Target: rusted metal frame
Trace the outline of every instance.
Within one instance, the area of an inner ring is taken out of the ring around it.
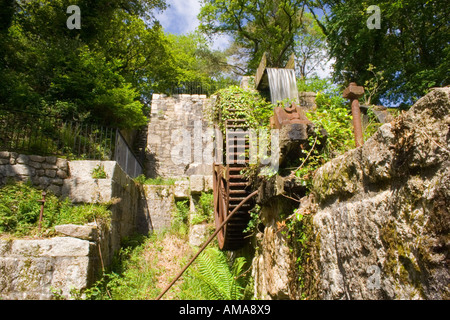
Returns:
[[[300,124],[307,124],[312,123],[306,116],[303,110],[299,106],[294,103],[292,103],[290,107],[274,107],[274,115],[270,118],[270,122],[271,128],[276,129],[281,129],[285,125],[297,123]]]

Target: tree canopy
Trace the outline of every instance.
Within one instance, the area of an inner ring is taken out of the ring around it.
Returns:
[[[0,72],[2,80],[0,84],[0,106],[11,109],[25,110],[59,116],[71,120],[82,120],[123,128],[135,128],[145,124],[152,92],[162,92],[179,81],[202,81],[217,80],[227,64],[220,52],[209,49],[204,37],[195,34],[178,36],[166,34],[154,16],[155,10],[164,10],[166,6],[164,0],[101,0],[97,1],[81,0],[55,0],[33,1],[5,0],[0,6]],[[78,5],[81,13],[81,29],[69,29],[65,23],[70,16],[66,9],[71,5]]]
[[[201,24],[199,29],[207,34],[215,34],[219,33],[231,35],[236,43],[247,51],[249,55],[248,72],[254,72],[264,52],[268,52],[268,64],[274,67],[283,67],[293,52],[296,33],[303,27],[303,16],[306,4],[305,0],[257,0],[253,1],[235,0],[202,0],[202,7],[199,16]]]
[[[394,1],[388,0],[377,1],[376,5],[380,8],[380,28],[369,29],[366,23],[372,13],[366,11],[374,3],[370,1],[342,0],[314,0],[309,3],[312,13],[322,8],[323,18],[319,19],[316,14],[316,19],[327,38],[330,55],[335,58],[334,73],[334,80],[344,85],[354,81],[361,85],[367,85],[376,91],[373,95],[373,100],[387,99],[394,103],[405,103],[410,104],[419,97],[425,94],[430,87],[448,85],[450,78],[450,24],[449,19],[450,9],[446,0],[398,0]]]
[[[145,124],[151,95],[155,91],[162,92],[181,81],[216,82],[231,82],[241,75],[254,73],[264,52],[268,53],[268,64],[273,67],[283,67],[292,53],[296,54],[298,75],[302,78],[310,77],[318,65],[326,63],[329,57],[334,59],[333,82],[346,86],[353,81],[368,88],[368,100],[376,103],[382,101],[411,104],[431,87],[448,85],[450,77],[450,9],[444,0],[378,0],[381,20],[380,29],[369,29],[366,24],[371,14],[367,9],[372,3],[368,1],[316,0],[202,0],[199,32],[183,35],[167,34],[155,18],[155,13],[167,7],[165,0],[3,0],[0,4],[0,107],[32,111],[56,115],[69,119],[93,121],[97,123],[124,128],[134,128]],[[207,37],[226,33],[234,40],[227,50],[211,50]],[[81,12],[81,29],[70,29],[65,25],[70,15],[66,9],[71,5],[77,5]]]

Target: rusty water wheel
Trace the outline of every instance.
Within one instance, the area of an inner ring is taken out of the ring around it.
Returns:
[[[238,135],[234,130],[237,128],[244,128],[243,124],[246,120],[240,119],[226,120],[226,126],[227,130],[225,142],[227,165],[214,164],[213,181],[214,205],[216,230],[226,218],[251,192],[249,189],[247,180],[241,173],[242,169],[246,168],[248,162],[248,152],[249,148],[248,137],[248,132],[242,130]],[[240,208],[218,234],[218,241],[220,250],[237,250],[243,247],[247,241],[245,230],[251,217],[249,211],[253,205],[251,200]],[[228,129],[232,129],[232,134],[228,135]]]
[[[236,208],[242,200],[250,194],[245,187],[247,183],[241,179],[240,171],[243,167],[233,167],[214,164],[214,177],[213,184],[215,221],[216,229],[221,225],[234,208]],[[251,202],[243,205],[233,216],[217,235],[220,250],[236,250],[242,248],[247,241],[245,230],[247,228],[250,217],[249,211],[251,208]]]

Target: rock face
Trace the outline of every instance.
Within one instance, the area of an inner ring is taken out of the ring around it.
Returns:
[[[328,163],[318,170],[313,183],[314,194],[318,207],[312,219],[312,229],[310,245],[310,263],[304,261],[304,269],[316,270],[315,280],[309,277],[304,290],[316,298],[331,299],[450,299],[450,262],[449,258],[450,204],[450,87],[435,90],[418,101],[409,111],[390,123],[384,125],[362,147],[355,149]]]
[[[421,99],[408,111],[390,123],[385,124],[361,147],[350,151],[326,164],[318,170],[313,181],[312,194],[302,199],[298,212],[303,215],[303,227],[290,242],[281,231],[283,222],[293,211],[280,205],[274,207],[275,201],[269,201],[263,205],[261,218],[265,226],[264,233],[259,233],[258,250],[253,262],[253,272],[255,283],[255,294],[256,298],[358,299],[450,299],[450,293],[450,133],[450,87],[436,89]],[[278,203],[289,201],[276,196]]]
[[[259,299],[268,300],[293,299],[297,299],[298,289],[297,281],[291,281],[298,278],[295,264],[296,260],[295,253],[291,250],[289,241],[284,232],[281,231],[281,227],[277,225],[277,213],[286,210],[283,206],[283,201],[274,201],[269,205],[264,206],[261,213],[262,220],[265,226],[264,231],[258,235],[256,240],[259,244],[259,252],[253,260],[252,276],[255,281],[255,296]]]

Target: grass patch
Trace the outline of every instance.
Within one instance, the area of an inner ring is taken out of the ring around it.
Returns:
[[[163,233],[153,234],[147,237],[130,238],[117,255],[111,269],[104,276],[85,292],[86,299],[97,300],[154,300],[186,264],[196,251],[189,244],[185,236],[170,230]],[[250,299],[252,295],[252,282],[248,271],[244,267],[246,262],[244,258],[237,258],[233,262],[228,259],[225,253],[221,251],[216,246],[212,246],[203,252],[200,256],[165,295],[162,299],[175,300],[218,300],[225,299],[229,300]]]
[[[202,192],[199,199],[197,204],[196,205],[196,210],[194,214],[193,214],[190,222],[191,224],[192,225],[204,223],[209,223],[213,222],[214,212],[213,194],[212,193],[208,193]]]
[[[143,185],[174,185],[176,180],[176,179],[171,178],[165,179],[161,177],[153,178],[146,178],[145,175],[141,175],[133,179],[138,183],[139,183]]]
[[[108,204],[95,204],[73,205],[68,198],[62,199],[49,192],[47,192],[44,210],[41,233],[38,232],[38,225],[41,206],[42,190],[34,187],[29,183],[23,183],[16,182],[8,184],[0,189],[0,233],[7,234],[17,237],[44,235],[51,235],[54,226],[64,224],[83,224],[92,222],[96,219],[109,223],[111,218],[111,213],[108,209]]]

